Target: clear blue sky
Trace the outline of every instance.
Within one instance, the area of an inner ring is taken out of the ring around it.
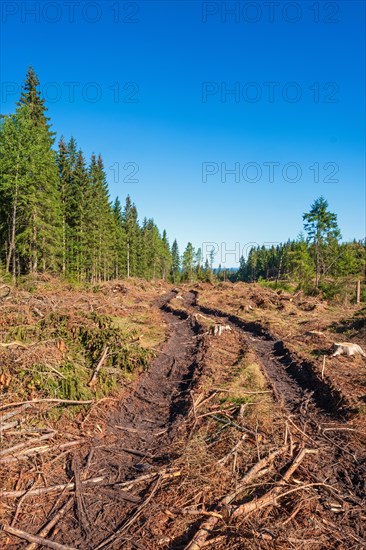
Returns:
[[[344,239],[363,238],[365,234],[365,7],[364,1],[317,2],[280,2],[269,7],[267,2],[237,2],[237,13],[229,14],[236,2],[164,1],[122,2],[56,1],[20,2],[3,0],[2,5],[2,42],[1,46],[2,114],[13,111],[28,65],[33,65],[41,80],[54,130],[68,138],[73,135],[88,157],[93,152],[101,152],[106,165],[111,197],[130,195],[137,205],[140,218],[153,216],[160,229],[166,228],[171,241],[177,237],[181,250],[189,240],[198,248],[205,242],[226,243],[227,249],[233,249],[235,244],[279,242],[295,236],[302,230],[302,216],[314,199],[323,194],[337,215]],[[235,265],[234,256],[227,258],[226,266]],[[139,173],[128,178],[136,163]],[[238,170],[236,174],[225,174],[225,169]],[[224,94],[235,88],[236,94]]]

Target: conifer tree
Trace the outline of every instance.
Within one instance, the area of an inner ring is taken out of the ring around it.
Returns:
[[[11,272],[14,280],[22,262],[26,263],[28,259],[20,254],[19,243],[25,230],[24,221],[27,217],[26,206],[28,190],[27,185],[28,163],[32,122],[27,107],[23,106],[18,108],[16,114],[4,117],[1,123],[0,132],[0,213],[1,256],[5,258],[6,271]]]
[[[172,263],[172,255],[170,249],[169,242],[166,230],[164,230],[163,233],[161,243],[161,253],[160,257],[161,269],[161,276],[163,280],[167,280],[167,277],[170,271]]]
[[[190,282],[192,281],[193,277],[194,257],[195,253],[192,243],[189,242],[183,254],[182,262],[183,270],[183,275],[184,279]]]
[[[108,279],[113,269],[114,256],[113,247],[113,230],[114,224],[112,210],[109,200],[108,190],[103,162],[99,154],[98,160],[93,153],[89,168],[89,186],[86,195],[86,204],[85,213],[86,221],[85,248],[88,252],[88,263],[89,278],[93,281],[99,281]]]
[[[67,257],[66,242],[67,227],[66,218],[66,194],[70,179],[70,168],[68,160],[68,148],[63,136],[62,135],[59,143],[59,147],[57,155],[57,162],[59,177],[59,188],[61,208],[62,230],[62,272],[65,276],[66,270],[66,255]]]
[[[318,287],[321,273],[325,269],[324,262],[324,245],[329,245],[334,244],[340,239],[341,235],[337,223],[337,218],[336,214],[332,213],[328,210],[328,203],[321,195],[311,206],[311,210],[303,215],[304,227],[308,235],[309,242],[312,243],[315,253],[316,275],[316,287]]]
[[[123,225],[123,220],[122,207],[119,198],[120,197],[116,197],[113,207],[114,231],[114,277],[117,279],[126,276],[126,234],[125,229]]]
[[[14,260],[15,250],[14,245],[16,241],[20,272],[36,272],[40,270],[57,270],[62,252],[62,238],[61,205],[58,186],[58,174],[55,153],[52,148],[53,144],[53,135],[49,127],[48,120],[45,115],[46,107],[37,87],[39,82],[34,70],[30,67],[17,108],[14,121],[19,120],[13,127],[17,132],[17,137],[13,136],[16,144],[15,154],[19,161],[22,157],[27,159],[22,178],[24,185],[19,187],[20,180],[11,176],[12,169],[9,162],[9,151],[4,155],[3,162],[5,171],[2,175],[2,180],[7,182],[7,188],[18,203],[28,204],[22,213],[21,224],[17,224],[17,228],[12,227],[10,243],[10,254]],[[23,139],[26,132],[28,139]]]
[[[171,253],[172,259],[170,275],[173,283],[179,283],[180,279],[181,266],[180,259],[178,244],[176,240],[177,239],[175,239],[172,246]]]
[[[138,271],[138,260],[139,248],[141,240],[140,230],[137,219],[137,211],[129,196],[127,196],[125,206],[123,212],[123,225],[126,235],[126,273],[127,277],[136,276]]]

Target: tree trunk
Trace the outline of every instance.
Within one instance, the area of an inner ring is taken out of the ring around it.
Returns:
[[[10,268],[11,259],[13,259],[12,266],[12,270],[13,278],[14,282],[16,278],[16,248],[15,244],[16,230],[17,212],[18,190],[18,182],[19,164],[19,160],[16,167],[15,188],[15,192],[13,200],[13,208],[11,224],[11,233],[9,246],[7,258],[6,271],[9,272]]]

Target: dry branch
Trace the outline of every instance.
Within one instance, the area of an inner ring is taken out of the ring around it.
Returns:
[[[62,545],[58,543],[51,541],[42,537],[37,536],[15,528],[10,526],[3,525],[1,528],[4,532],[8,534],[13,535],[24,540],[48,547],[55,550],[75,550],[75,548],[68,546]]]
[[[6,456],[10,454],[12,455],[16,451],[20,451],[26,447],[35,443],[39,443],[41,441],[47,440],[55,436],[57,432],[57,431],[53,430],[52,432],[45,434],[42,437],[30,439],[22,443],[20,443],[12,447],[0,451],[0,456]],[[3,459],[0,459],[0,463],[4,461]]]
[[[20,421],[14,421],[4,424],[0,424],[0,432],[2,432],[15,427],[20,424]]]
[[[110,347],[106,346],[98,363],[94,371],[90,380],[87,385],[90,387],[94,386],[96,384],[98,373],[106,358],[108,354],[109,348]]]
[[[29,347],[29,345],[18,341],[12,341],[14,342],[4,343],[0,343],[0,347],[4,347],[5,348],[14,346],[21,347],[25,349]]]
[[[0,415],[0,422],[3,422],[8,419],[19,414],[23,410],[31,407],[32,406],[28,403],[29,404],[25,404],[21,407],[18,410],[7,413]]]
[[[222,498],[220,502],[220,508],[227,506],[244,490],[247,484],[251,481],[269,464],[280,454],[285,451],[286,447],[283,447],[275,451],[257,463],[245,474],[236,490]],[[212,516],[207,519],[191,541],[186,547],[186,550],[200,550],[206,541],[207,538],[220,518],[216,516]]]
[[[74,482],[70,482],[70,483],[38,488],[36,489],[32,489],[28,492],[23,490],[11,491],[7,491],[0,493],[1,498],[16,498],[21,497],[25,494],[28,496],[37,496],[50,493],[56,491],[61,491],[65,489],[72,490],[76,487]],[[104,476],[93,478],[80,482],[83,484],[94,484],[99,483],[104,480]]]
[[[62,404],[69,405],[75,405],[90,404],[94,402],[94,400],[69,400],[65,399],[47,398],[40,398],[42,399],[37,399],[26,401],[9,403],[1,406],[0,410],[4,410],[12,407],[16,407],[21,406],[27,404],[50,403]]]
[[[66,513],[73,503],[74,497],[70,497],[66,502],[53,517],[50,521],[47,522],[44,526],[39,532],[37,536],[40,537],[45,537]],[[24,550],[36,550],[38,543],[32,542],[26,546]]]
[[[232,512],[230,516],[234,518],[240,516],[246,515],[255,510],[258,510],[272,504],[276,504],[278,498],[280,498],[279,494],[282,488],[287,482],[293,474],[296,471],[307,454],[314,454],[318,451],[311,449],[302,449],[291,464],[276,487],[258,499],[245,503],[237,507]],[[296,491],[302,489],[303,487],[296,487]],[[287,492],[280,496],[283,496],[290,493]]]

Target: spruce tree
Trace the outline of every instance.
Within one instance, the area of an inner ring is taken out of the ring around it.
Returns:
[[[163,280],[167,280],[167,277],[170,271],[172,263],[172,255],[170,249],[169,242],[166,230],[164,230],[161,241],[161,252],[160,256],[161,272],[161,276]]]
[[[183,270],[183,278],[189,282],[192,282],[193,276],[194,258],[195,252],[192,243],[189,242],[183,254],[182,262]]]
[[[28,160],[30,155],[31,141],[31,130],[32,122],[29,115],[29,107],[23,106],[18,108],[16,114],[7,116],[2,119],[0,129],[0,219],[1,255],[5,262],[6,272],[12,272],[14,280],[21,267],[27,265],[26,249],[22,251],[20,246],[21,240],[25,240],[24,233],[27,228],[25,224],[27,217],[28,176]]]
[[[118,279],[126,276],[127,272],[126,267],[126,234],[125,229],[123,225],[123,217],[121,203],[118,196],[116,198],[113,207],[114,231],[114,277]]]
[[[141,248],[141,232],[138,224],[137,211],[129,196],[127,196],[123,213],[123,225],[126,235],[126,277],[137,276],[138,270],[138,264],[139,248]]]
[[[328,202],[321,196],[312,204],[309,212],[303,215],[304,227],[308,235],[308,241],[312,244],[315,253],[316,275],[315,285],[318,287],[321,274],[325,269],[324,260],[324,249],[326,245],[331,245],[338,241],[341,237],[340,231],[338,227],[336,214],[332,213],[328,210]]]
[[[112,209],[109,200],[109,196],[103,162],[99,154],[98,160],[93,153],[89,168],[89,186],[86,195],[85,223],[86,227],[85,242],[85,246],[88,256],[88,263],[89,278],[93,281],[97,281],[107,280],[110,276],[113,270],[114,257],[113,246],[113,241],[114,237],[113,233],[114,223]]]
[[[13,220],[8,238],[7,269],[12,262],[13,275],[15,272],[15,256],[17,256],[19,271],[23,273],[49,270],[57,271],[62,254],[62,237],[61,204],[58,186],[58,173],[55,153],[52,148],[53,144],[53,135],[49,127],[45,114],[46,108],[37,88],[39,81],[32,68],[30,67],[12,123],[8,120],[2,130],[3,136],[12,132],[13,153],[5,146],[2,162],[2,186],[8,197],[12,196],[12,213],[7,213],[8,220]],[[21,158],[26,160],[21,169]],[[20,168],[23,173],[20,178]],[[26,209],[20,207],[26,204]]]
[[[176,239],[175,239],[172,246],[171,253],[172,260],[170,274],[171,280],[174,284],[179,283],[180,279],[181,271],[181,265],[178,244]]]

